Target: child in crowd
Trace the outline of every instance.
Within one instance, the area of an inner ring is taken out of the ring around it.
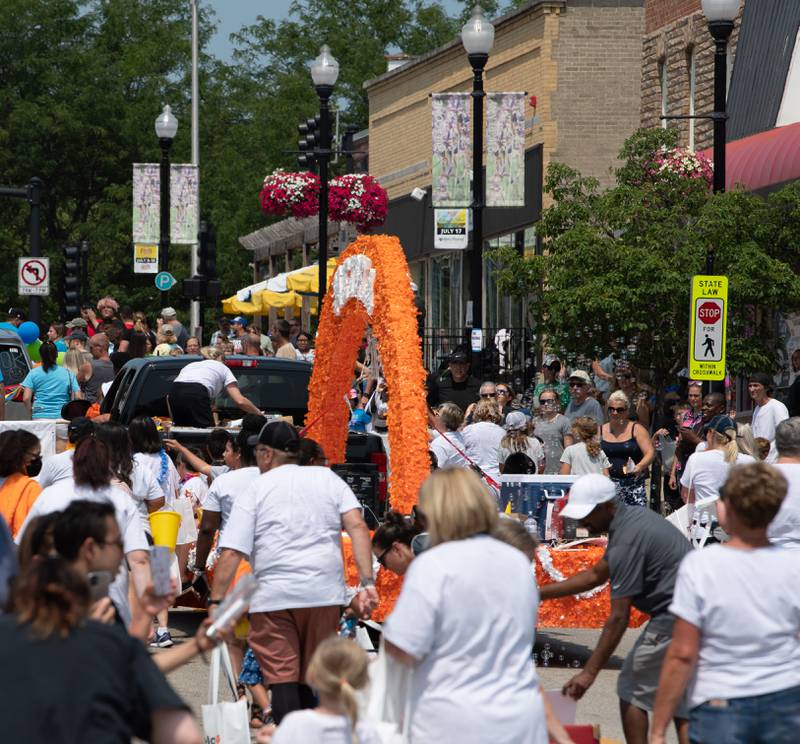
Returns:
[[[355,692],[365,687],[368,681],[368,658],[366,653],[356,642],[343,638],[335,637],[322,642],[312,657],[307,673],[308,683],[318,692],[320,703],[316,708],[297,711],[288,714],[277,729],[273,726],[267,726],[260,731],[255,740],[260,744],[367,744],[381,744],[381,739],[370,723],[358,720],[358,704]]]
[[[597,422],[592,418],[587,416],[583,416],[575,419],[570,430],[576,442],[565,448],[560,460],[561,464],[559,475],[582,475],[593,473],[608,475],[611,464],[601,447],[598,432]]]

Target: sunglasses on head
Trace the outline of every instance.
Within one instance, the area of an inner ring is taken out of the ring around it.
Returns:
[[[608,408],[609,412],[616,413],[623,413],[627,410],[626,409],[625,407],[615,407],[609,406]]]

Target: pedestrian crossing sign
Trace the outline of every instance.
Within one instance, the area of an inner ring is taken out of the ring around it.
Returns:
[[[725,362],[728,297],[728,278],[724,276],[707,276],[699,275],[692,278],[689,356],[689,377],[693,380],[723,380],[725,376]]]

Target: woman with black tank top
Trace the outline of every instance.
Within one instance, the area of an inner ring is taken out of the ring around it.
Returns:
[[[616,485],[619,498],[627,504],[635,506],[647,506],[646,483],[648,468],[654,457],[655,452],[647,431],[641,424],[630,420],[629,415],[630,403],[626,395],[619,389],[609,396],[607,407],[610,421],[601,427],[601,447],[611,463],[609,476]],[[635,464],[632,469],[627,466],[630,459]]]

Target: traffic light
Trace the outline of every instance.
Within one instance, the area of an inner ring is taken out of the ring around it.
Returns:
[[[198,260],[198,274],[210,279],[215,278],[217,273],[216,262],[216,235],[214,225],[205,221],[201,221],[198,236],[199,241]]]
[[[79,316],[81,303],[81,271],[80,248],[76,246],[65,246],[63,250],[64,256],[64,261],[62,283],[62,296],[64,319],[69,320]]]
[[[298,158],[298,163],[300,167],[314,171],[316,164],[316,159],[314,152],[319,143],[319,130],[320,118],[318,114],[316,117],[307,119],[306,121],[298,125],[298,131],[300,135],[300,139],[298,142],[298,147],[301,152]]]

